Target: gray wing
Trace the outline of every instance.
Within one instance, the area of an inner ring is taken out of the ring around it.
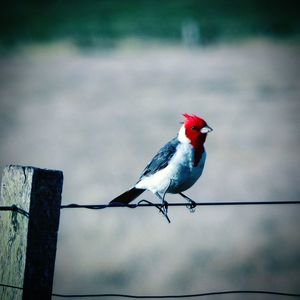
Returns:
[[[173,138],[172,140],[162,147],[159,151],[153,158],[143,171],[141,176],[140,179],[145,176],[148,176],[155,173],[160,170],[164,168],[168,165],[170,160],[173,156],[179,143],[178,139],[177,138]]]

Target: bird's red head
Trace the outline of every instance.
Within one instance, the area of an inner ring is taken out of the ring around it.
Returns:
[[[207,134],[208,133],[213,130],[212,129],[212,128],[208,126],[205,120],[195,115],[183,114],[185,118],[184,126],[185,128],[185,133],[186,137],[190,140],[192,145],[196,148],[203,147]]]

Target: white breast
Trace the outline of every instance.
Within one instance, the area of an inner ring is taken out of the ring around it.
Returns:
[[[200,161],[197,167],[193,167],[194,157],[194,151],[192,145],[189,143],[181,143],[177,146],[177,150],[176,152],[170,161],[167,167],[151,175],[143,177],[136,185],[136,188],[141,188],[146,189],[154,193],[158,192],[163,194],[166,190],[169,193],[176,193],[181,192],[191,187],[197,180],[201,176],[205,162],[206,154],[205,152],[203,153]]]

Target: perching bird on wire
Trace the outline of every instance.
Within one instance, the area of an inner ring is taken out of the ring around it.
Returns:
[[[167,202],[165,198],[166,193],[179,194],[190,202],[192,209],[194,201],[182,193],[182,192],[190,188],[198,179],[201,175],[203,171],[206,158],[206,152],[204,146],[205,141],[208,133],[212,131],[212,128],[208,126],[205,120],[195,115],[183,114],[185,121],[179,131],[178,135],[161,148],[146,167],[136,184],[130,189],[117,197],[110,202],[110,205],[119,204],[128,204],[136,198],[146,190],[151,192],[160,199],[164,208],[164,213],[167,217]]]

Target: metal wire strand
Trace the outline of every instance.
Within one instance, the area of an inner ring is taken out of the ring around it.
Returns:
[[[167,215],[163,210],[163,204],[159,203],[153,203],[145,199],[141,199],[137,204],[132,204],[114,203],[113,205],[107,204],[92,204],[82,205],[73,203],[65,205],[61,205],[60,209],[73,208],[80,208],[91,209],[98,210],[96,209],[115,208],[120,208],[125,207],[129,208],[148,207],[156,207],[167,219],[169,223],[170,221]],[[291,205],[300,204],[300,201],[224,201],[218,202],[194,202],[192,207],[203,206],[239,206],[262,205]],[[25,217],[29,218],[29,214],[30,213],[15,205],[9,206],[0,206],[0,211],[11,211],[19,213]],[[178,207],[190,205],[185,202],[178,202],[176,203],[168,203],[168,207]]]
[[[189,294],[175,295],[139,295],[119,294],[115,293],[99,294],[68,294],[52,293],[52,296],[56,297],[65,298],[85,298],[116,297],[125,298],[146,299],[154,299],[187,298],[191,298],[209,296],[217,295],[234,294],[266,294],[279,296],[294,297],[300,297],[300,294],[296,293],[280,292],[275,291],[257,290],[230,290],[228,291],[218,291],[202,293]],[[24,289],[21,287],[5,284],[0,283],[0,286],[6,288],[11,288],[20,290]]]
[[[160,207],[164,206],[160,203],[153,203],[145,199],[141,199],[137,204],[133,204],[115,203],[113,205],[105,204],[82,205],[78,204],[74,204],[62,205],[60,209],[71,208],[81,208],[93,209],[116,208],[122,208],[129,207],[127,208],[148,207]],[[300,204],[300,201],[220,201],[220,202],[217,201],[213,202],[196,202],[192,205],[199,206],[240,206],[247,205],[245,206],[252,205],[281,205],[296,204]],[[183,206],[185,207],[189,204],[185,202],[178,202],[176,203],[168,203],[168,207],[174,206],[178,207]]]
[[[17,205],[12,205],[10,206],[0,206],[0,211],[12,211],[20,214],[28,218],[29,218],[29,213],[21,208],[16,206]]]

